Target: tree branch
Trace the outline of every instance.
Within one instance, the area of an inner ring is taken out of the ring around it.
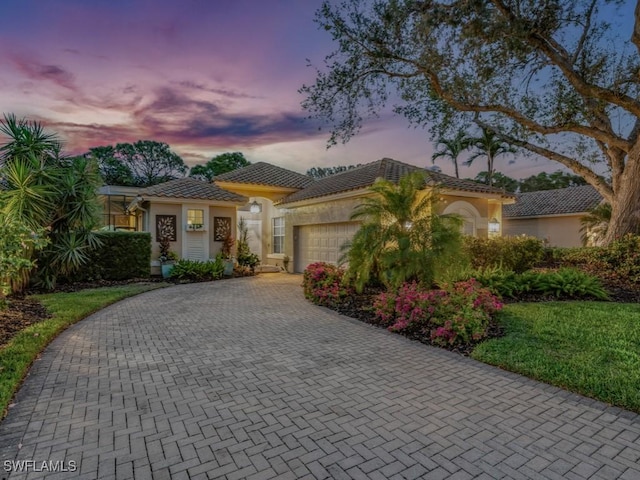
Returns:
[[[530,32],[523,39],[546,56],[560,70],[575,89],[583,98],[594,97],[620,107],[636,116],[640,116],[640,103],[634,98],[620,92],[614,92],[610,90],[588,82],[574,70],[567,51],[551,38],[544,37],[538,32]],[[492,2],[511,24],[515,27],[518,22],[518,18],[502,0],[492,0]],[[634,38],[637,32],[640,42],[640,28],[635,21],[638,30],[634,30]],[[637,6],[636,11],[636,20],[640,14]]]
[[[581,176],[589,183],[604,197],[607,202],[611,203],[613,199],[614,195],[613,189],[602,176],[598,175],[592,170],[574,159],[549,149],[534,144],[530,142],[513,137],[500,132],[493,127],[477,119],[476,122],[480,126],[488,129],[494,132],[496,136],[506,142],[555,161],[567,167],[577,174]]]

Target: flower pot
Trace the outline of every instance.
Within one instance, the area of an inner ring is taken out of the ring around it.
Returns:
[[[163,264],[161,266],[162,276],[164,279],[169,278],[172,271],[174,267],[174,264]]]
[[[232,276],[233,274],[234,264],[233,260],[225,260],[224,263],[224,273],[223,271],[224,276]]]

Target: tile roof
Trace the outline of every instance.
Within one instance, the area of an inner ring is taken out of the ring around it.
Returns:
[[[399,179],[408,173],[418,170],[425,171],[433,183],[448,189],[482,193],[490,193],[511,196],[511,194],[506,194],[500,189],[483,185],[474,181],[455,178],[438,172],[427,170],[388,158],[383,159],[340,173],[318,180],[303,190],[293,193],[284,199],[280,204],[285,204],[339,193],[369,187],[375,182],[378,177],[397,183]]]
[[[214,184],[193,178],[180,178],[149,187],[144,189],[140,192],[143,196],[166,197],[185,199],[196,199],[235,202],[248,202],[247,198],[241,195],[236,194],[223,189]]]
[[[228,182],[269,186],[302,189],[314,183],[314,181],[311,177],[280,167],[263,162],[258,162],[245,167],[214,177],[214,182],[218,180]]]
[[[599,204],[602,200],[602,196],[590,185],[584,186],[577,186],[560,189],[529,192],[518,194],[516,203],[511,205],[505,205],[503,208],[503,217],[508,218],[541,216],[544,215],[554,215],[586,212]]]

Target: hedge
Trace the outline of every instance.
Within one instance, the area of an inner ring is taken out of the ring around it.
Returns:
[[[102,245],[90,254],[90,261],[70,280],[77,281],[114,280],[124,280],[134,278],[146,278],[150,276],[151,249],[151,234],[147,232],[136,232],[110,231],[108,232],[100,232],[99,235]]]

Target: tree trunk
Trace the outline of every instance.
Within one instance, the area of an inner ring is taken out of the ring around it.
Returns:
[[[456,178],[459,178],[459,171],[458,164],[456,159],[454,159],[455,173]]]
[[[604,242],[605,246],[629,233],[640,234],[640,149],[637,145],[629,154],[624,172],[621,176],[618,185],[617,191],[614,192],[614,199],[612,203],[612,209],[611,218]]]

